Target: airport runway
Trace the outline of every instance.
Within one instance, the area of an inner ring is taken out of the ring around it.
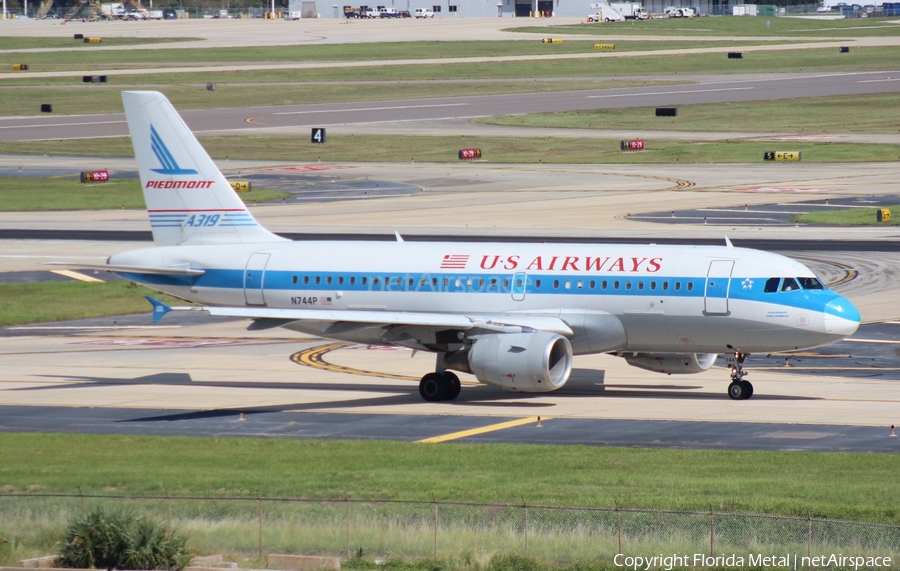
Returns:
[[[842,450],[898,452],[900,443],[889,435],[900,405],[900,371],[895,365],[897,322],[864,326],[857,335],[822,352],[803,352],[785,366],[783,355],[752,356],[747,365],[757,393],[751,401],[730,401],[724,394],[728,373],[721,365],[699,375],[667,377],[627,366],[621,359],[607,356],[578,357],[571,381],[560,391],[548,394],[514,394],[478,384],[465,374],[462,396],[452,403],[424,403],[417,394],[417,378],[431,366],[432,357],[402,349],[375,349],[296,335],[282,331],[246,332],[246,322],[188,314],[151,325],[148,315],[96,319],[0,329],[0,353],[5,365],[0,377],[0,431],[26,431],[308,438],[382,438],[409,441],[516,442],[663,447],[780,450]]]
[[[641,87],[618,89],[426,99],[398,99],[392,101],[195,110],[185,110],[180,113],[193,131],[199,134],[277,134],[281,131],[301,128],[384,124],[472,118],[495,115],[614,108],[708,104],[742,101],[800,98],[812,93],[822,96],[900,92],[900,73],[883,72],[804,74],[776,74],[760,77],[716,76],[700,80],[698,84]],[[0,141],[18,141],[126,136],[127,128],[123,114],[98,114],[86,116],[41,116],[0,118]],[[682,81],[682,77],[672,76],[672,81]]]

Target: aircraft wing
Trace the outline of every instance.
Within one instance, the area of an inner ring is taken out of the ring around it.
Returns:
[[[281,309],[277,308],[191,306],[170,307],[148,296],[146,297],[154,307],[154,322],[170,311],[205,311],[214,316],[236,317],[256,320],[261,326],[250,328],[257,329],[279,326],[296,321],[330,322],[336,324],[343,324],[344,328],[356,324],[362,327],[371,326],[394,326],[401,325],[465,330],[478,329],[507,333],[517,333],[526,330],[536,330],[556,333],[566,336],[574,335],[572,329],[561,319],[550,316],[520,314],[472,315],[422,312],[399,312],[368,310]]]

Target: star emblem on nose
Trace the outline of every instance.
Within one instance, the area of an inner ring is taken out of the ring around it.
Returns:
[[[742,284],[743,289],[751,289],[753,284],[753,281],[749,278],[747,278],[741,282]]]

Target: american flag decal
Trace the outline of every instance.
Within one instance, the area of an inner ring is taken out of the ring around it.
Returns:
[[[444,255],[440,268],[443,269],[465,269],[470,255]]]
[[[324,297],[322,300],[322,305],[332,305],[332,297]]]

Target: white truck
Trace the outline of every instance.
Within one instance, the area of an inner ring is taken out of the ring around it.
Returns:
[[[623,15],[613,8],[607,3],[592,3],[590,7],[598,11],[593,14],[588,15],[587,22],[605,22],[624,21],[625,19]]]
[[[610,6],[620,13],[625,19],[634,20],[645,20],[649,18],[649,12],[640,3],[628,2],[618,2],[616,3],[610,3]]]

